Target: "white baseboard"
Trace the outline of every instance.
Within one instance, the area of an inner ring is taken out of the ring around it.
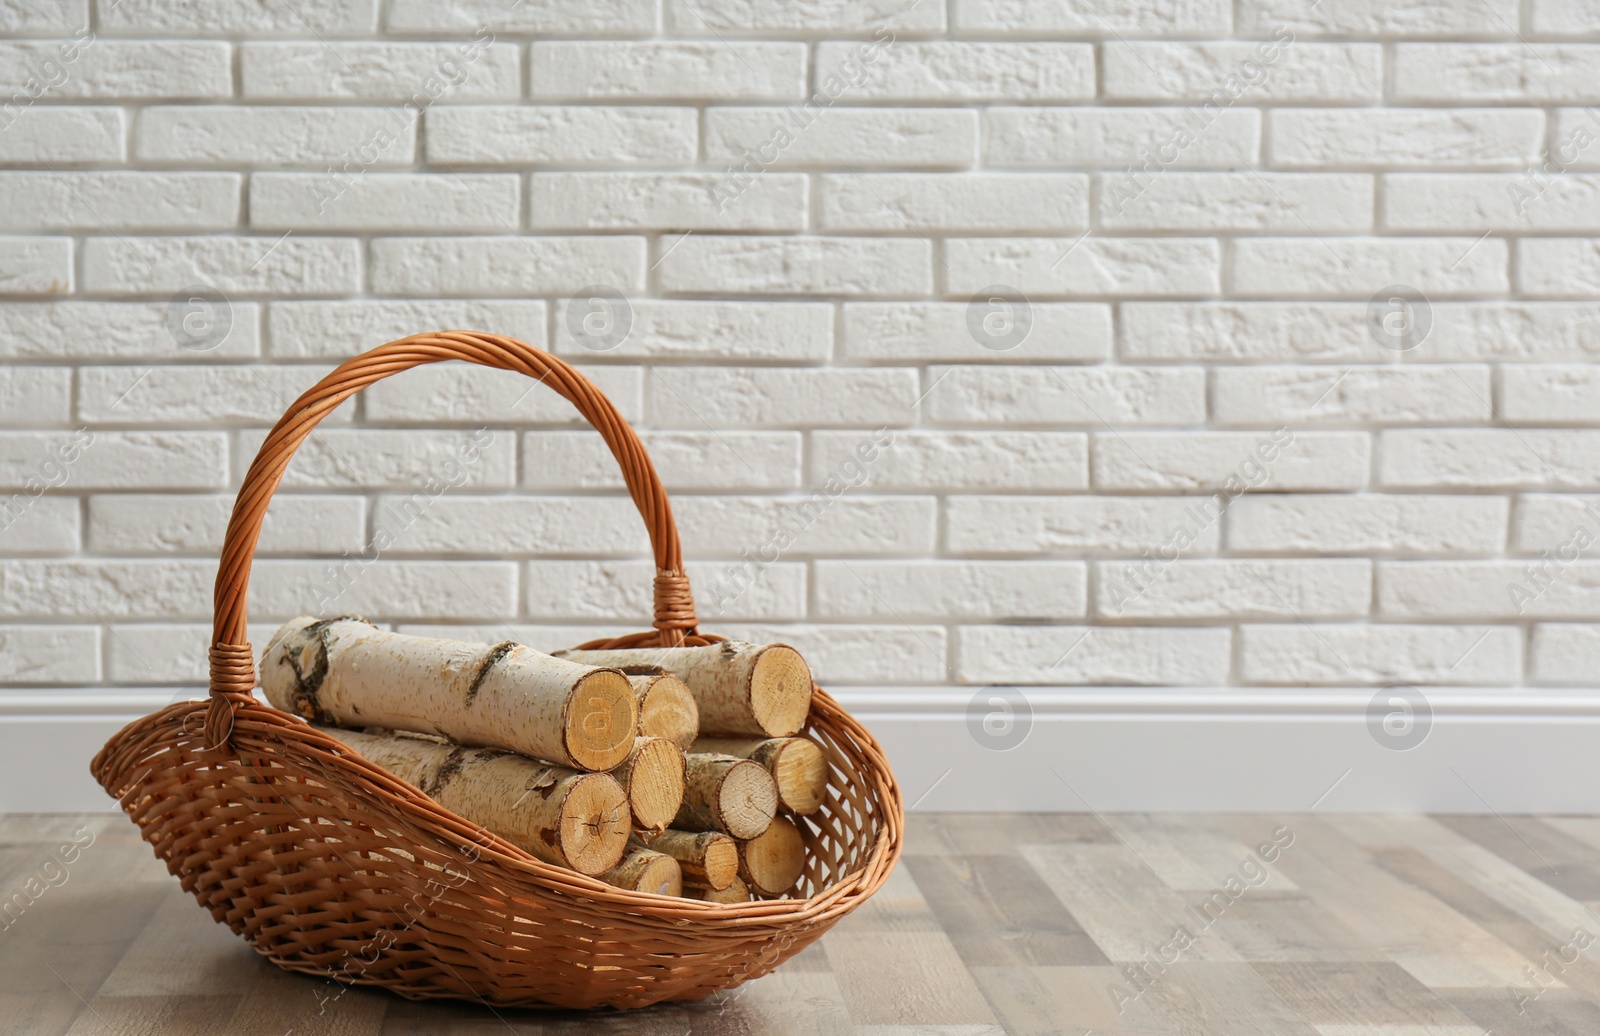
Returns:
[[[901,688],[842,688],[834,694],[883,741],[909,805],[918,811],[1333,812],[1600,813],[1600,694],[1586,690],[1552,692],[1523,689],[1425,689],[1432,724],[1421,744],[1403,751],[1385,745],[1368,725],[1373,689],[1262,689],[1026,688],[1027,721],[1014,712],[1012,722],[1028,728],[1022,743],[1001,752],[982,743],[1005,730],[1003,715],[975,738],[966,711],[976,695],[980,712],[989,712],[988,690]],[[0,697],[0,812],[101,811],[115,806],[88,775],[89,760],[111,734],[133,718],[163,706],[181,692],[161,688],[134,693],[74,692],[30,693]]]

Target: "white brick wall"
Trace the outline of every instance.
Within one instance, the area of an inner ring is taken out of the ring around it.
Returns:
[[[1600,658],[1600,118],[1600,8],[1588,0],[1025,2],[1018,0],[618,0],[269,0],[0,2],[0,693],[155,687],[201,681],[212,579],[234,488],[271,422],[340,358],[411,332],[466,326],[514,335],[578,363],[642,432],[673,498],[707,628],[801,645],[830,685],[990,684],[1299,687],[1593,685]],[[646,539],[604,446],[552,392],[503,373],[441,366],[384,382],[333,414],[292,464],[263,532],[252,600],[257,637],[297,610],[353,610],[409,629],[527,637],[544,648],[640,627],[650,606]],[[1382,330],[1400,290],[1419,292],[1426,337],[1409,348]],[[607,292],[619,340],[594,332]]]

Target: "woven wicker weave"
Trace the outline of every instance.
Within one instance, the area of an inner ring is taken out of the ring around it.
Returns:
[[[294,452],[321,419],[360,388],[413,366],[456,359],[527,374],[563,395],[602,434],[649,529],[656,563],[654,630],[589,646],[689,646],[719,639],[699,634],[670,505],[641,443],[608,400],[568,364],[514,339],[473,332],[439,332],[389,342],[341,365],[297,400],[268,436],[244,479],[228,528],[217,580],[209,699],[172,705],[119,731],[92,762],[93,775],[132,817],[168,868],[211,914],[280,966],[353,984],[383,986],[409,998],[451,997],[509,1006],[630,1007],[701,996],[768,972],[813,941],[882,885],[900,853],[904,818],[900,792],[874,739],[819,688],[806,734],[821,744],[830,763],[829,791],[821,811],[802,819],[809,859],[794,898],[722,906],[626,891],[542,862],[449,811],[300,720],[254,700],[255,664],[246,636],[246,591],[256,542],[268,504]]]

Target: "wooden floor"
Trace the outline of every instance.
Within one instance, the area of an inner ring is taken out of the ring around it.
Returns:
[[[741,1034],[1084,1033],[1443,1036],[1600,1033],[1600,944],[1600,850],[1600,818],[1075,815],[1023,816],[913,816],[905,860],[881,894],[778,972],[725,995],[641,1012],[551,1015],[449,1003],[419,1004],[277,971],[183,895],[122,817],[0,816],[0,901],[27,906],[0,934],[0,1033],[267,1036],[544,1033]],[[74,836],[89,843],[65,870],[48,861],[55,845]]]

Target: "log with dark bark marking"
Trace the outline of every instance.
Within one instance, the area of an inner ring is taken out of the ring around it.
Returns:
[[[739,856],[737,843],[733,838],[720,832],[693,832],[668,829],[658,835],[642,837],[643,845],[671,856],[679,862],[685,884],[701,884],[716,890],[725,889],[738,878]]]
[[[753,760],[763,765],[774,778],[779,798],[780,808],[798,814],[809,814],[820,808],[826,792],[828,775],[827,764],[821,748],[814,742],[806,738],[739,739],[706,737],[698,739],[692,747],[692,752],[728,755]]]
[[[738,838],[752,838],[764,831],[776,813],[777,803],[776,787],[769,773],[759,763],[730,756],[691,753],[687,756],[688,778],[683,806],[671,826],[688,831],[720,831]]]

